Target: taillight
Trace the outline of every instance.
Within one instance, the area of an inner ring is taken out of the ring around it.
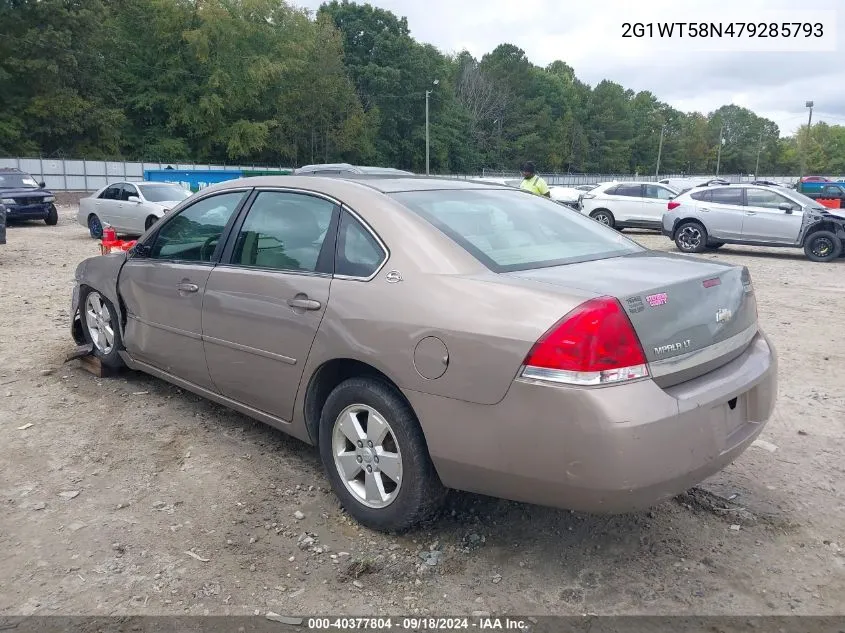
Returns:
[[[647,361],[638,337],[631,322],[618,300],[612,297],[600,297],[585,302],[568,313],[536,342],[525,359],[521,377],[575,385],[601,385],[648,377]]]
[[[680,206],[681,206],[681,203],[674,201],[669,201],[667,205],[668,210],[671,211]]]

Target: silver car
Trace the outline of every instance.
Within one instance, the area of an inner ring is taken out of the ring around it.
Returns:
[[[816,201],[799,193],[780,187],[741,184],[696,187],[668,202],[662,221],[664,234],[674,240],[679,251],[690,253],[698,253],[727,244],[803,248],[807,257],[815,262],[829,262],[842,255],[845,238],[845,218],[831,213]]]

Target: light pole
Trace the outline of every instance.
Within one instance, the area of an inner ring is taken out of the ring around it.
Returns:
[[[429,122],[429,100],[432,90],[426,90],[425,93],[426,100],[425,107],[425,125],[426,147],[426,175],[430,175],[430,145]],[[432,84],[436,87],[439,83],[439,80],[435,79]]]
[[[763,134],[763,130],[761,129],[760,135],[758,143],[758,149],[755,168],[754,176],[756,180],[759,180],[759,169],[760,157],[762,146]]]
[[[805,107],[809,108],[809,112],[807,134],[807,140],[804,149],[801,153],[801,172],[798,178],[802,179],[805,175],[806,163],[806,156],[809,149],[809,143],[811,139],[811,135],[810,134],[811,130],[812,114],[814,105],[814,101],[805,101]]]
[[[659,176],[659,170],[662,151],[662,147],[666,126],[664,125],[661,129],[659,145],[656,168],[655,173],[656,180]]]
[[[722,146],[724,143],[723,133],[724,127],[724,123],[722,123],[720,130],[718,152],[717,156],[716,177],[720,176],[719,175],[720,165],[720,161]]]

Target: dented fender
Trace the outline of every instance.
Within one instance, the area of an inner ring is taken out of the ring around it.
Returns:
[[[127,260],[129,253],[123,252],[104,254],[85,259],[77,267],[74,275],[75,283],[72,295],[71,316],[71,330],[74,340],[78,343],[84,343],[81,327],[80,301],[83,288],[96,290],[111,302],[117,314],[120,331],[122,336],[125,320],[118,294],[117,284],[120,271]]]

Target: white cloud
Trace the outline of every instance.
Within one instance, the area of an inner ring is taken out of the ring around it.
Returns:
[[[635,90],[650,90],[661,100],[683,110],[711,111],[725,104],[737,103],[775,121],[786,135],[806,122],[805,100],[815,100],[814,121],[845,124],[845,4],[840,0],[814,0],[812,4],[799,0],[653,0],[639,4],[626,0],[582,0],[578,3],[546,0],[518,3],[508,0],[373,0],[369,3],[407,17],[413,37],[435,45],[446,53],[467,49],[478,58],[502,43],[511,43],[525,50],[531,62],[543,66],[558,58],[573,66],[579,79],[594,84],[606,78]],[[813,23],[823,19],[827,34],[824,38],[756,39],[752,42],[680,39],[622,39],[622,22],[768,22],[785,20]],[[293,0],[297,4],[316,10],[321,0]],[[796,46],[817,48],[816,52],[795,52]],[[757,51],[736,51],[740,45],[746,49],[753,43]],[[777,50],[760,53],[761,45]]]

